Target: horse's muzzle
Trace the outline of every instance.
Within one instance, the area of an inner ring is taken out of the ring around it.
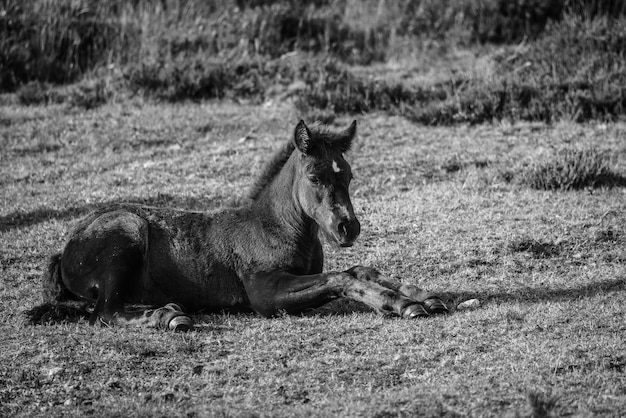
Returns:
[[[338,244],[342,247],[351,247],[358,237],[360,233],[360,223],[357,218],[353,218],[353,219],[345,221],[340,222],[337,227],[337,240]]]

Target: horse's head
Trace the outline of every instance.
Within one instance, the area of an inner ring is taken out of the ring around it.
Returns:
[[[348,190],[352,175],[351,168],[343,155],[350,147],[352,141],[356,134],[356,120],[352,123],[348,129],[339,133],[332,133],[322,129],[316,128],[309,129],[301,120],[295,130],[295,143],[298,161],[298,174],[295,186],[295,197],[305,213],[317,223],[328,238],[341,246],[347,247],[352,245],[360,233],[360,224],[354,213]]]

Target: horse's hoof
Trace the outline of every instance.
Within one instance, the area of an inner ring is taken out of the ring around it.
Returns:
[[[426,310],[430,314],[445,314],[449,312],[448,308],[446,306],[441,299],[434,297],[433,298],[429,298],[424,301],[423,304]]]
[[[427,317],[429,316],[429,313],[419,304],[412,304],[407,307],[402,313],[402,317],[405,318],[409,319]]]
[[[186,315],[179,315],[174,317],[169,321],[168,325],[168,329],[172,331],[181,332],[185,332],[193,330],[193,323],[190,317]]]
[[[170,303],[159,310],[162,316],[158,321],[160,327],[173,331],[183,332],[193,330],[193,322],[190,316],[184,314],[181,307],[174,303]]]

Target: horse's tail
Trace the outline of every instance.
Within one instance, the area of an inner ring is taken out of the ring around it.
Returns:
[[[61,273],[61,253],[57,253],[50,258],[47,270],[44,274],[42,280],[42,294],[44,303],[57,303],[69,300],[73,300],[71,293],[63,283]]]
[[[33,324],[37,324],[62,321],[77,317],[85,316],[86,313],[83,307],[79,307],[63,304],[63,302],[78,301],[82,300],[72,293],[63,283],[61,273],[61,253],[51,256],[47,269],[42,278],[42,288],[43,304],[33,307],[25,312],[27,322]]]

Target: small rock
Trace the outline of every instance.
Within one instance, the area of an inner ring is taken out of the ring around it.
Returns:
[[[258,139],[256,135],[252,134],[248,134],[242,137],[237,141],[239,144],[244,143],[248,141],[254,140]]]
[[[63,368],[61,367],[52,367],[48,369],[47,372],[48,377],[52,378],[57,375],[58,375],[63,372]]]
[[[478,299],[470,299],[465,301],[458,304],[457,306],[457,310],[468,310],[475,309],[479,307],[480,307],[481,303]]]

